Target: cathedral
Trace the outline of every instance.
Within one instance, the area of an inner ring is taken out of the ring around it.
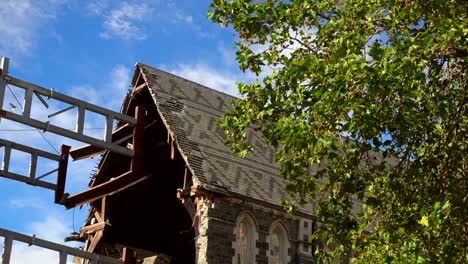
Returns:
[[[77,239],[85,242],[83,250],[120,259],[123,251],[128,250],[136,263],[189,263],[278,264],[315,263],[315,243],[309,239],[317,226],[313,216],[313,205],[305,205],[293,215],[286,214],[279,204],[281,200],[287,197],[285,190],[286,183],[280,174],[279,164],[275,163],[273,149],[265,144],[259,132],[248,130],[248,139],[254,150],[245,158],[236,157],[224,144],[224,134],[216,126],[217,121],[236,98],[223,93],[138,62],[135,67],[131,90],[123,101],[121,113],[132,116],[142,115],[141,144],[126,144],[140,154],[137,162],[109,151],[104,152],[96,172],[90,181],[90,188],[103,193],[86,202],[92,206]],[[118,181],[116,175],[125,174],[129,167],[138,172],[134,178],[127,177],[124,187],[105,191],[102,187]],[[65,206],[71,207],[78,206],[76,202]]]

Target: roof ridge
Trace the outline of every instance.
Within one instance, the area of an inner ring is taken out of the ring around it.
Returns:
[[[194,84],[202,87],[213,92],[218,93],[224,96],[229,97],[233,99],[238,100],[242,98],[238,97],[226,93],[207,86],[194,81],[177,75],[168,71],[157,68],[154,67],[141,62],[137,62],[136,66],[144,66],[171,76],[182,80],[187,81]]]

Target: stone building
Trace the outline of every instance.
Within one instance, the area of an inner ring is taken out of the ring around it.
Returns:
[[[216,120],[230,108],[230,102],[236,98],[152,67],[138,63],[135,68],[132,84],[133,88],[124,100],[121,111],[129,116],[144,109],[144,135],[142,141],[142,167],[138,177],[129,179],[124,188],[100,195],[98,199],[88,200],[91,206],[89,214],[77,238],[85,243],[85,250],[119,258],[124,248],[133,250],[138,259],[154,256],[170,258],[172,263],[315,263],[313,255],[313,244],[309,239],[315,227],[311,207],[303,207],[293,216],[287,215],[279,205],[281,199],[287,196],[285,192],[285,182],[279,174],[279,166],[274,162],[273,151],[263,143],[261,136],[251,129],[248,138],[255,150],[244,159],[235,157],[223,143],[224,135],[216,126]],[[90,183],[91,189],[113,181],[116,175],[125,174],[132,162],[129,158],[106,151]],[[121,141],[132,147],[131,142]],[[118,123],[116,132],[121,128]]]

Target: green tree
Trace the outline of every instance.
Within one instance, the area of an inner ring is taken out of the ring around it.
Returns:
[[[227,133],[227,142],[238,155],[245,155],[253,148],[245,142],[246,129],[253,128],[262,132],[266,142],[276,148],[276,160],[281,164],[281,173],[289,181],[288,190],[295,201],[315,201],[317,219],[326,225],[316,235],[324,244],[319,256],[331,260],[338,255],[352,258],[359,263],[468,263],[468,85],[468,0],[293,0],[289,1],[213,0],[208,15],[213,21],[238,32],[237,59],[240,69],[258,74],[257,81],[249,84],[239,83],[238,88],[242,97],[222,119],[219,126]],[[285,205],[294,208],[294,202],[288,201]]]

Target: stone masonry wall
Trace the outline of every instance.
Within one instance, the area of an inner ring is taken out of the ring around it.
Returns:
[[[289,263],[294,264],[304,263],[305,264],[311,264],[315,262],[311,256],[306,256],[299,253],[299,218],[289,216],[284,213],[274,209],[231,198],[215,198],[210,205],[204,205],[200,211],[199,234],[196,240],[197,254],[197,259],[196,263],[203,264],[225,264],[232,263],[235,252],[234,247],[236,239],[234,229],[236,225],[236,221],[240,214],[247,212],[253,216],[256,226],[256,240],[255,259],[257,264],[268,264],[268,252],[269,244],[268,240],[270,227],[272,223],[280,219],[287,230],[289,241],[288,257]]]

